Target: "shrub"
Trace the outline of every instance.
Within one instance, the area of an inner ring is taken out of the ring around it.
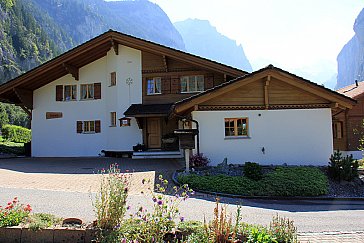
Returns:
[[[62,219],[55,216],[51,214],[45,213],[37,213],[32,215],[31,215],[29,219],[29,229],[33,231],[36,231],[48,228],[52,226],[54,226],[58,224],[61,224]]]
[[[248,239],[247,243],[278,243],[278,242],[266,229],[261,227],[251,227],[248,237]]]
[[[297,237],[297,229],[294,225],[292,221],[287,218],[283,218],[278,215],[274,216],[269,226],[269,230],[271,235],[279,242],[287,242],[294,243],[298,242]]]
[[[198,190],[204,190],[208,191],[244,195],[269,196],[314,196],[323,195],[328,193],[328,180],[325,174],[317,168],[311,167],[277,167],[275,170],[267,174],[259,181],[252,180],[246,177],[221,175],[206,175],[202,176],[194,174],[184,175],[178,176],[178,181],[184,184],[189,184],[191,188]]]
[[[103,170],[100,171],[102,177],[100,187],[95,200],[93,203],[95,210],[97,221],[97,226],[102,230],[112,230],[121,223],[125,214],[126,210],[126,200],[128,195],[129,177],[121,172],[117,164],[111,164],[107,171]]]
[[[190,156],[190,161],[191,165],[198,168],[199,167],[203,167],[207,166],[210,161],[208,158],[201,153],[199,154],[197,154]]]
[[[250,179],[254,180],[258,180],[262,179],[263,175],[262,168],[258,163],[250,162],[246,162],[244,166],[244,176],[248,177]]]
[[[333,155],[331,155],[329,164],[328,168],[328,172],[331,178],[341,181],[343,180],[347,181],[351,181],[355,178],[358,177],[358,170],[359,164],[357,160],[354,160],[352,155],[344,157],[343,157],[341,152],[337,151],[335,151]]]
[[[20,126],[12,125],[6,124],[8,125],[4,125],[1,130],[3,138],[9,141],[17,143],[26,143],[30,141],[31,139],[31,130]]]
[[[24,221],[28,218],[31,211],[32,210],[30,205],[29,204],[27,205],[19,204],[18,198],[16,196],[13,200],[7,203],[7,206],[4,207],[0,206],[0,227],[17,226],[21,223],[26,222]]]

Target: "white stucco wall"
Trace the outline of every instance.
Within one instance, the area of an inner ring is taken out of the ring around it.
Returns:
[[[327,165],[329,158],[333,151],[333,147],[331,119],[331,109],[295,109],[290,110],[267,110],[239,111],[193,111],[193,118],[199,122],[200,130],[200,151],[211,159],[211,164],[215,165],[222,162],[226,156],[228,159],[228,163],[243,163],[248,161],[255,162],[262,164],[281,164],[286,163],[289,165]],[[249,138],[226,139],[224,132],[224,118],[241,118],[246,116],[249,120]],[[264,146],[265,153],[261,152]]]
[[[136,123],[135,119],[132,119],[130,127],[119,127],[119,120],[116,127],[110,127],[110,112],[117,112],[117,119],[121,118],[126,109],[133,103],[137,104],[142,102],[142,84],[141,61],[141,52],[137,50],[119,45],[119,55],[115,55],[114,51],[110,50],[106,56],[79,69],[79,81],[77,81],[69,74],[34,91],[33,96],[34,109],[32,115],[32,156],[39,157],[44,157],[55,156],[59,157],[74,156],[97,156],[101,150],[131,150],[133,145],[142,141],[142,134]],[[78,101],[56,101],[56,85],[65,85],[67,84],[77,84]],[[80,84],[96,83],[101,81],[101,99],[97,100],[80,100]],[[78,134],[76,131],[76,121],[101,120],[101,133],[85,134]],[[46,119],[46,112],[62,112],[64,118],[52,119]],[[117,86],[110,86],[110,73],[115,71],[117,75]],[[129,88],[125,81],[130,78],[134,81],[130,86],[130,93]]]

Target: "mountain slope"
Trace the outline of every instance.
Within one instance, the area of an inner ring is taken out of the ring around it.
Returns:
[[[238,46],[235,41],[219,33],[207,20],[188,19],[186,20],[174,23],[175,26],[182,36],[184,40],[187,51],[197,55],[211,59],[225,64],[239,68],[246,71],[251,72],[252,68],[247,58],[241,45]]]
[[[345,45],[339,54],[337,58],[338,66],[338,77],[336,89],[352,84],[357,80],[360,81],[364,80],[364,8],[359,14],[355,21],[354,26],[353,26],[355,34],[351,40]]]
[[[75,44],[80,44],[110,29],[112,29],[141,38],[179,49],[184,50],[184,44],[181,36],[170,21],[168,17],[159,6],[146,0],[108,2],[101,0],[32,0],[43,12],[47,13],[52,20],[57,23],[68,33]]]

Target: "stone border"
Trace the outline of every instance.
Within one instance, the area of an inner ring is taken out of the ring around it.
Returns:
[[[96,230],[88,228],[79,228],[59,227],[49,228],[36,231],[29,230],[29,228],[25,228],[18,226],[11,227],[0,228],[0,242],[41,242],[50,243],[73,242],[84,243],[95,242],[96,234]]]
[[[197,190],[193,189],[194,191],[215,196],[227,197],[232,198],[251,199],[255,199],[276,200],[319,200],[330,201],[328,200],[335,201],[364,201],[364,197],[300,197],[294,196],[290,197],[278,196],[247,196],[234,194],[215,192],[201,190]],[[175,170],[172,176],[172,179],[175,184],[181,187],[181,183],[178,182],[177,177],[178,172],[182,172],[184,170]]]

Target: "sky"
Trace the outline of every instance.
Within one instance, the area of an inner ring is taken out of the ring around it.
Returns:
[[[364,5],[363,0],[238,0],[149,0],[160,6],[173,22],[181,21],[190,18],[208,20],[222,34],[232,39],[236,40],[237,44],[242,44],[246,55],[255,70],[272,64],[321,84],[336,75],[337,66],[336,58],[342,48],[354,35],[353,26],[355,20]]]

